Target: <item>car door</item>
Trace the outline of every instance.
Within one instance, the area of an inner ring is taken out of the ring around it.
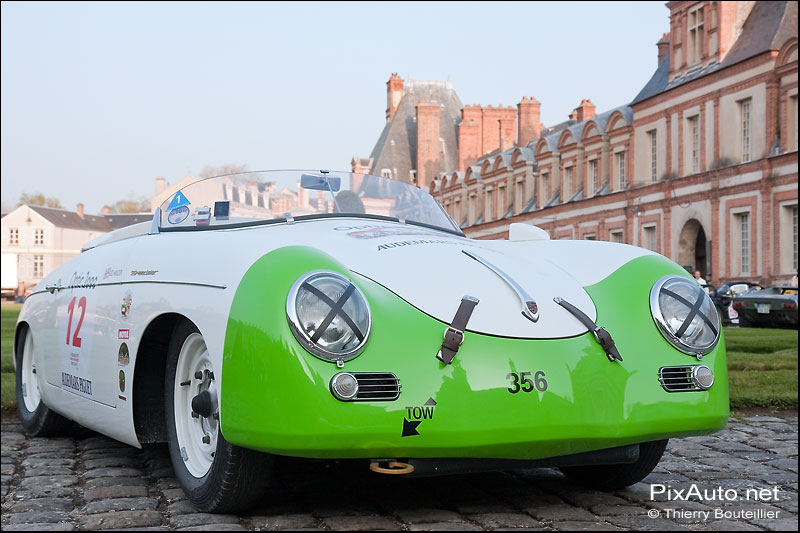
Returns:
[[[118,283],[124,274],[127,263],[126,254],[102,247],[81,254],[68,263],[71,268],[65,269],[63,275],[55,284],[58,288],[52,294],[53,303],[55,327],[54,346],[44,354],[47,361],[46,379],[50,383],[73,395],[114,407],[118,399],[118,381],[115,377],[119,350],[119,326],[124,287]]]

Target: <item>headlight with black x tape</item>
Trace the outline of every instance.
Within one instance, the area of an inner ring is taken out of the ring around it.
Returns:
[[[695,356],[699,360],[716,346],[720,337],[720,320],[713,302],[702,287],[695,281],[684,277],[672,275],[663,277],[654,284],[650,294],[651,313],[663,336],[680,351]]]
[[[323,360],[340,364],[357,356],[365,345],[371,329],[371,313],[364,294],[348,279],[342,275],[331,271],[314,271],[301,276],[291,288],[287,301],[287,314],[290,326],[296,338],[310,353]]]

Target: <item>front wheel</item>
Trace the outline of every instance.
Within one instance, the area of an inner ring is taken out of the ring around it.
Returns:
[[[46,437],[65,435],[71,427],[71,421],[49,409],[41,399],[41,394],[39,384],[39,373],[35,364],[33,339],[32,330],[28,327],[24,333],[24,340],[16,346],[16,397],[20,422],[23,427],[30,436],[37,437]]]
[[[202,336],[190,321],[182,321],[175,328],[167,357],[165,384],[165,408],[170,456],[177,477],[189,500],[202,512],[233,512],[242,511],[256,504],[264,494],[272,468],[273,456],[238,447],[227,442],[220,431],[218,374]]]
[[[605,465],[574,467],[561,467],[560,469],[570,480],[579,484],[603,490],[616,490],[632,485],[642,480],[651,473],[660,460],[669,440],[662,440],[640,444],[640,456],[636,462],[628,464]]]

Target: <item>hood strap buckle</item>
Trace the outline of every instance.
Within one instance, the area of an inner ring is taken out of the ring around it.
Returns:
[[[594,336],[596,340],[605,351],[609,361],[614,362],[623,360],[617,349],[614,341],[609,332],[603,327],[598,325],[579,309],[572,304],[557,296],[553,301],[565,309],[578,319]]]
[[[441,361],[445,364],[451,364],[460,346],[464,340],[464,331],[475,307],[479,303],[479,299],[466,294],[462,299],[459,307],[449,327],[444,331],[444,340],[441,347],[436,356]]]

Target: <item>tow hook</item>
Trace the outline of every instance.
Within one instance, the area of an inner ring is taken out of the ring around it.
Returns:
[[[370,470],[377,473],[393,475],[403,475],[412,473],[414,470],[414,466],[410,464],[398,461],[394,459],[378,459],[370,461]]]

